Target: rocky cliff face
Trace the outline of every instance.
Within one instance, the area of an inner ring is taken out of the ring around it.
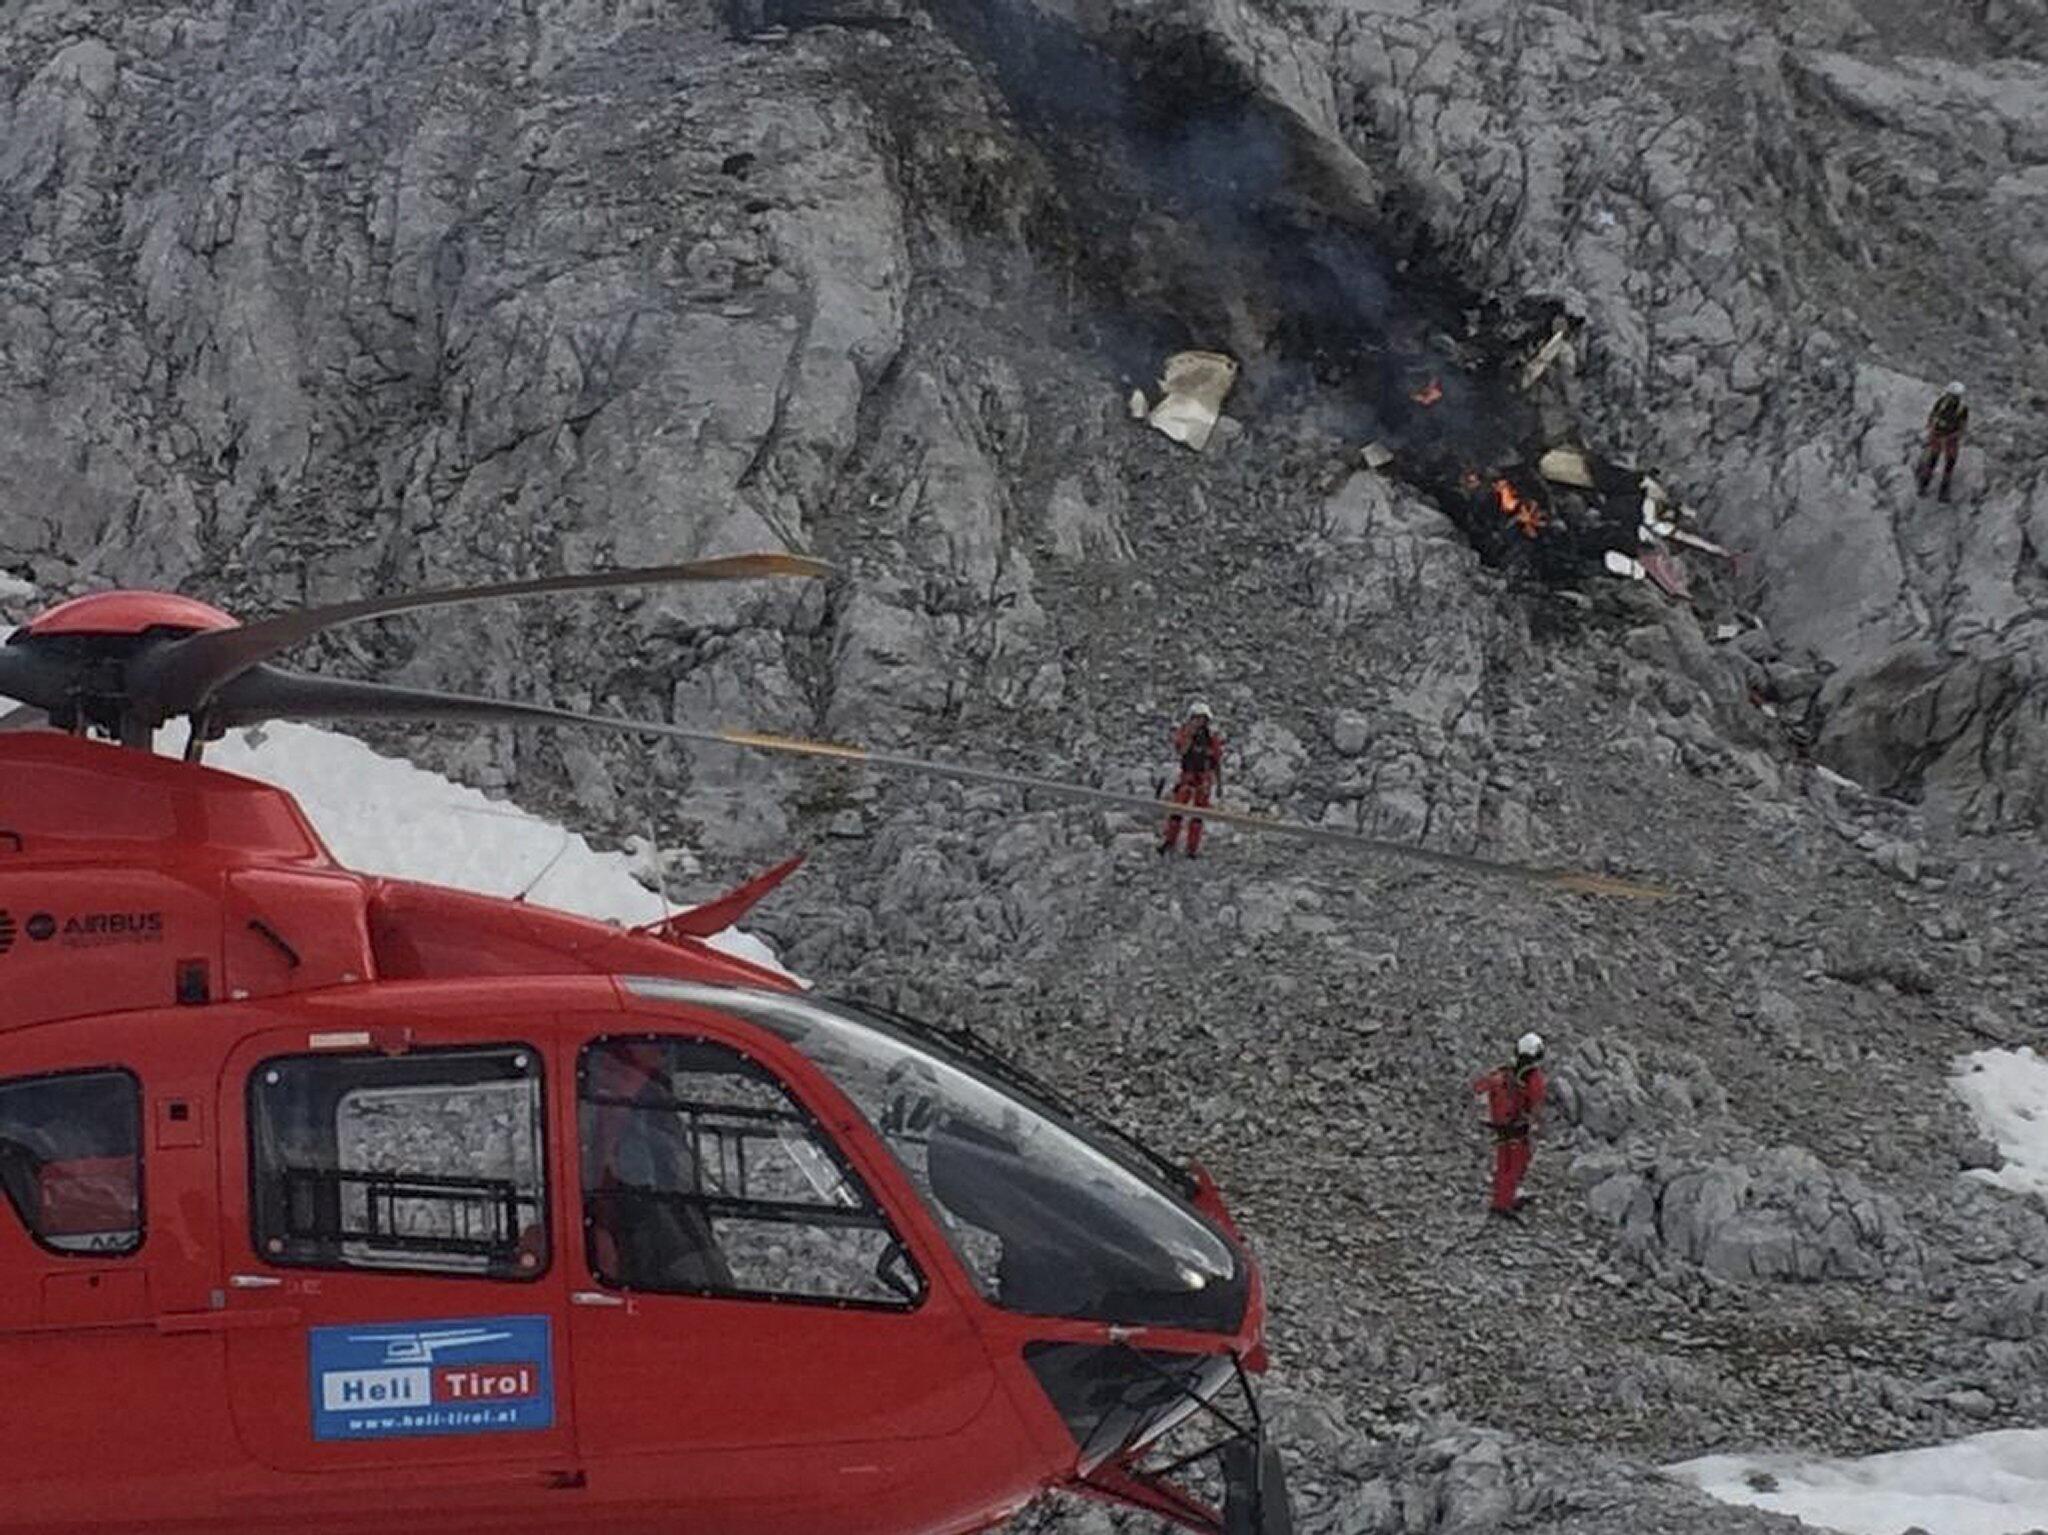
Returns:
[[[1941,1084],[1954,1052],[2024,1033],[2048,996],[2036,831],[2048,807],[2042,397],[2048,38],[2031,8],[1996,4],[1683,7],[1311,0],[651,3],[641,0],[148,5],[26,0],[0,26],[0,567],[54,595],[116,581],[174,584],[235,605],[786,544],[828,555],[842,574],[817,591],[650,595],[334,639],[318,665],[618,712],[815,731],[1149,789],[1169,721],[1198,692],[1223,716],[1237,803],[1489,856],[1655,872],[1680,899],[1621,909],[1218,837],[1199,865],[1154,857],[1152,827],[971,792],[550,734],[449,732],[404,746],[617,839],[657,830],[722,868],[809,843],[814,866],[764,919],[792,965],[830,983],[973,1022],[1220,1173],[1271,1266],[1282,1411],[1309,1529],[1751,1527],[1639,1469],[1720,1445],[1872,1449],[2041,1417],[2039,1206],[1957,1180],[1984,1152]],[[1589,572],[1533,576],[1475,538],[1442,474],[1570,437],[1660,474],[1744,560],[1697,566],[1698,611]],[[1537,1164],[1550,1209],[1512,1237],[1477,1230],[1482,1157],[1463,1085],[1527,1025],[1558,1042],[1563,1116]],[[1129,420],[1124,398],[1183,344],[1226,348],[1246,365],[1217,445],[1198,455]],[[1974,427],[1954,505],[1912,497],[1917,420],[1950,374],[1971,382]],[[1572,347],[1531,394],[1514,371],[1562,314]]]
[[[1055,7],[1133,60],[1198,47],[1226,60],[1366,193],[1403,210],[1398,225],[1480,290],[1553,300],[1583,326],[1577,398],[1603,445],[1661,468],[1746,560],[1737,596],[1767,619],[1783,654],[1827,669],[1816,712],[1824,758],[1879,791],[1933,799],[1971,824],[2039,824],[2044,812],[2041,594],[2048,490],[2037,432],[2044,336],[2034,316],[2047,289],[2048,146],[2042,21],[2020,7],[1827,4],[1781,20],[1778,7],[1731,4],[1623,16],[1612,7],[1518,6],[1487,0],[1424,8],[1396,0],[1220,0],[1187,9],[1134,4]],[[1926,406],[1951,375],[1971,382],[1977,406],[1956,504],[1916,503],[1911,474]]]

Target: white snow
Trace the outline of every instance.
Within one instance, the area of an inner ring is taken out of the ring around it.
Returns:
[[[1944,1445],[1843,1460],[1810,1460],[1788,1455],[1710,1456],[1665,1468],[1719,1499],[1795,1516],[1813,1527],[1860,1535],[1893,1535],[1916,1526],[1935,1535],[2008,1535],[2048,1528],[2048,1429],[2018,1429],[1986,1433]],[[2002,1169],[1969,1174],[2015,1192],[2048,1194],[2048,1061],[2030,1048],[1984,1050],[1957,1058],[1950,1084],[1971,1110],[1984,1134],[1997,1141],[2007,1161]]]
[[[292,793],[340,862],[361,872],[425,881],[507,898],[525,891],[534,903],[631,925],[653,921],[687,908],[668,906],[634,877],[632,859],[621,853],[595,851],[582,836],[404,761],[382,756],[352,737],[303,725],[278,723],[231,735],[207,749],[206,764],[273,784]],[[780,969],[765,942],[741,931],[729,930],[709,940],[715,946],[751,962]]]
[[[1788,1455],[1711,1456],[1666,1467],[1666,1471],[1719,1499],[1796,1517],[1810,1526],[1851,1535],[1894,1535],[1916,1526],[1934,1535],[2012,1535],[2048,1527],[2048,1430],[2020,1429],[1986,1433],[1939,1446],[1843,1460],[1805,1460]],[[1775,1479],[1775,1491],[1763,1491],[1750,1484],[1751,1477]]]
[[[2001,1169],[1972,1169],[1968,1175],[2015,1192],[2048,1195],[2048,1061],[2029,1047],[1980,1051],[1957,1058],[1950,1085],[1970,1108],[1982,1132],[1997,1143],[2006,1161]]]

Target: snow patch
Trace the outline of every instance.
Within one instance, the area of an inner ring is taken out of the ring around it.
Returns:
[[[1940,1446],[1841,1460],[1806,1460],[1788,1455],[1710,1456],[1665,1467],[1667,1472],[1724,1501],[1792,1516],[1812,1526],[1851,1535],[1894,1535],[1916,1526],[1932,1535],[2012,1535],[2048,1527],[2048,1430],[2024,1429],[1985,1433]]]
[[[406,762],[380,755],[352,737],[303,725],[276,722],[255,731],[234,733],[207,749],[207,765],[274,784],[293,795],[342,864],[362,872],[445,885],[501,897],[527,892],[533,903],[629,925],[655,921],[685,908],[667,905],[634,877],[635,861],[626,854],[596,851],[579,835]],[[781,969],[767,944],[744,932],[729,930],[709,940],[715,947],[756,964]]]
[[[2015,1192],[2048,1195],[2048,1062],[2028,1046],[2015,1049],[1990,1049],[1959,1057],[1949,1083],[1971,1110],[1982,1132],[1997,1143],[2006,1161],[2001,1169],[1972,1169],[1967,1175]]]

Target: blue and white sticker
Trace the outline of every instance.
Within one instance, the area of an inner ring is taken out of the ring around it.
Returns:
[[[556,1422],[550,1317],[510,1316],[314,1328],[309,1333],[313,1433],[316,1441],[379,1439],[548,1429]]]

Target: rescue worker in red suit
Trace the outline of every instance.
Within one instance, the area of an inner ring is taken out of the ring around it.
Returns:
[[[1530,1139],[1545,1099],[1547,1081],[1540,1064],[1544,1054],[1544,1043],[1540,1035],[1530,1031],[1519,1039],[1513,1063],[1486,1075],[1473,1084],[1474,1095],[1484,1098],[1486,1117],[1495,1139],[1495,1162],[1490,1210],[1493,1216],[1512,1216],[1532,1198],[1519,1191],[1531,1159]]]
[[[1938,397],[1929,414],[1925,449],[1919,463],[1916,475],[1919,493],[1924,496],[1928,491],[1938,459],[1942,466],[1942,476],[1938,498],[1945,503],[1950,500],[1951,481],[1956,464],[1961,439],[1968,422],[1968,409],[1964,401],[1964,384],[1952,381],[1945,392]]]
[[[1212,711],[1205,702],[1191,704],[1187,719],[1175,732],[1172,745],[1179,761],[1179,775],[1171,795],[1173,802],[1201,807],[1212,804],[1212,794],[1220,790],[1224,740],[1214,728]],[[1164,856],[1176,846],[1184,818],[1177,813],[1168,818],[1159,853]],[[1204,830],[1202,818],[1196,816],[1187,830],[1187,857],[1197,858]]]

